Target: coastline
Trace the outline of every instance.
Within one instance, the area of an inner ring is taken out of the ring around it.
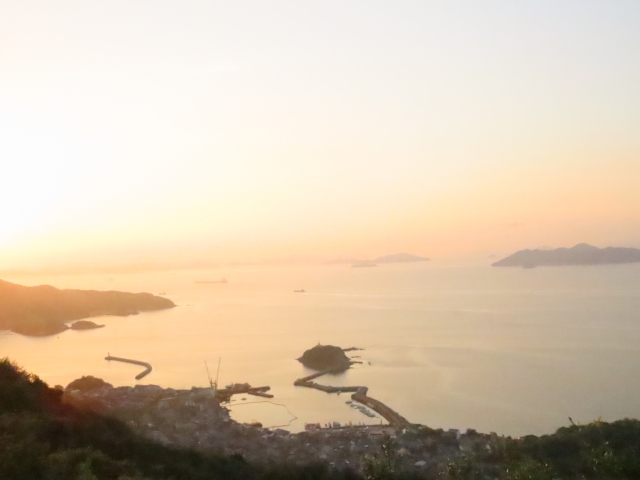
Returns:
[[[299,356],[301,346],[330,341],[340,345],[365,347],[372,365],[354,366],[343,378],[318,382],[333,385],[367,385],[371,394],[412,421],[438,428],[476,429],[505,435],[548,434],[565,424],[569,415],[582,424],[601,417],[606,421],[637,416],[640,387],[636,374],[640,365],[635,339],[640,332],[633,313],[638,311],[639,264],[591,269],[538,269],[534,275],[520,269],[461,268],[443,269],[426,262],[380,271],[379,278],[350,276],[350,270],[315,267],[238,268],[229,287],[213,291],[193,285],[193,278],[218,278],[216,271],[196,276],[192,271],[151,275],[71,277],[53,283],[60,287],[165,292],[184,308],[144,313],[133,318],[99,317],[107,327],[90,331],[71,331],[53,337],[26,337],[7,332],[2,337],[3,352],[52,384],[66,384],[84,374],[94,374],[118,386],[135,385],[136,366],[110,366],[103,359],[105,352],[147,361],[155,367],[153,373],[141,382],[176,388],[208,385],[203,359],[214,365],[222,356],[221,384],[242,380],[254,385],[269,384],[277,398],[283,398],[299,419],[292,424],[291,431],[303,431],[305,423],[372,421],[344,404],[348,395],[329,395],[291,386],[294,379],[305,375],[292,359]],[[280,413],[265,406],[246,406],[231,415],[246,422],[256,419],[267,425],[279,423]],[[306,296],[291,294],[291,285],[303,284],[315,293]],[[293,279],[327,275],[321,283],[311,284]],[[54,282],[52,278],[29,277],[18,283]],[[238,336],[229,335],[232,326],[253,334]],[[547,371],[524,382],[522,373]],[[263,275],[264,283],[246,283],[257,275]],[[331,329],[331,336],[323,336],[322,329]],[[478,281],[483,288],[470,288]]]

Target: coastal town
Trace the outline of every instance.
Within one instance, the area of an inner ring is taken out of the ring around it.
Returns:
[[[293,385],[317,389],[326,393],[351,392],[351,399],[344,402],[368,417],[380,416],[387,421],[378,425],[327,423],[306,423],[304,431],[295,434],[281,428],[265,428],[258,422],[247,424],[240,423],[231,418],[228,406],[233,395],[244,394],[272,398],[268,386],[254,387],[246,383],[231,384],[225,388],[217,388],[217,379],[207,388],[192,387],[189,391],[150,385],[116,387],[100,379],[89,376],[71,382],[63,391],[63,400],[67,403],[122,420],[135,432],[164,445],[196,449],[203,452],[242,456],[249,461],[265,464],[273,464],[283,461],[301,465],[323,462],[335,467],[362,470],[365,463],[379,455],[384,446],[401,468],[420,471],[439,471],[451,460],[463,456],[467,452],[488,451],[499,438],[496,434],[483,435],[471,430],[463,433],[454,429],[446,431],[412,423],[386,405],[368,396],[368,388],[364,386],[335,387],[316,384],[313,380],[325,374],[345,371],[355,362],[344,354],[357,348],[344,349],[328,345],[317,345],[303,354],[299,361],[309,368],[322,369],[315,374],[296,380]],[[151,368],[146,363],[108,356],[107,360],[117,359]]]
[[[64,390],[63,401],[123,420],[134,431],[162,444],[230,455],[240,455],[249,461],[270,464],[285,460],[302,465],[317,462],[325,462],[340,468],[349,467],[359,470],[367,459],[379,453],[383,444],[391,440],[399,463],[408,469],[425,470],[441,468],[449,460],[480,449],[492,449],[491,445],[500,438],[496,435],[483,435],[471,430],[464,433],[454,430],[444,431],[416,425],[401,429],[388,425],[341,425],[335,421],[329,425],[309,424],[305,432],[291,433],[282,429],[268,429],[256,424],[249,425],[236,422],[230,417],[228,409],[221,405],[211,388],[193,388],[189,390],[179,390],[152,385],[138,385],[134,387],[115,387],[99,379],[84,377],[69,384]]]

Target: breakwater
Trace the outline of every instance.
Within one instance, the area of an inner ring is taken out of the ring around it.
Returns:
[[[148,375],[152,371],[152,367],[150,363],[135,360],[111,356],[109,353],[105,360],[110,361],[115,361],[132,364],[141,366],[145,367],[145,370],[134,377],[137,381]]]
[[[352,400],[356,401],[366,406],[375,411],[388,421],[390,425],[396,428],[407,428],[411,426],[410,422],[385,404],[373,398],[367,396],[368,388],[366,387],[361,387],[351,396]]]
[[[388,421],[389,425],[397,429],[403,429],[411,426],[410,422],[385,404],[367,395],[368,391],[368,387],[362,386],[343,386],[337,387],[333,386],[321,385],[312,381],[317,378],[330,373],[336,373],[335,369],[331,369],[318,372],[309,376],[298,379],[294,381],[294,386],[298,386],[317,389],[326,393],[331,393],[354,392],[351,396],[352,400],[362,404],[376,412]]]
[[[356,392],[363,387],[357,386],[335,387],[333,386],[327,386],[316,383],[311,380],[330,373],[336,373],[335,370],[326,370],[296,380],[294,382],[294,386],[300,386],[310,388],[312,388],[328,393]]]

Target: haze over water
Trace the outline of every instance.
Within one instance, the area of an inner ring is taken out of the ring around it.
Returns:
[[[51,283],[60,287],[163,292],[180,306],[173,309],[124,318],[105,317],[98,319],[108,327],[91,331],[70,331],[48,338],[30,338],[7,332],[0,334],[0,351],[52,384],[65,384],[83,375],[96,375],[116,385],[134,385],[138,367],[105,362],[106,353],[151,362],[154,372],[139,383],[179,388],[208,385],[205,360],[214,376],[218,358],[222,358],[219,384],[238,382],[272,386],[273,402],[285,404],[296,419],[287,428],[301,431],[305,422],[328,421],[378,423],[347,407],[348,395],[337,396],[293,386],[294,379],[310,374],[295,359],[316,343],[362,347],[362,363],[340,376],[320,378],[320,384],[369,386],[370,395],[388,404],[408,419],[436,428],[469,428],[512,435],[548,433],[567,423],[569,415],[575,422],[640,417],[640,265],[523,269],[500,269],[487,266],[459,267],[434,262],[358,269],[343,265],[233,267],[222,269],[120,275],[54,276],[17,275],[5,279],[28,285]],[[266,426],[287,424],[291,417],[283,408],[265,403],[231,406],[234,418],[243,421],[259,420]],[[229,284],[195,284],[195,280],[215,280],[225,276]],[[247,396],[247,402],[261,402],[259,398]],[[292,293],[303,287],[308,293]]]

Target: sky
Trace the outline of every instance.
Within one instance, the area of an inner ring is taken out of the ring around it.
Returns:
[[[524,248],[570,246],[577,243],[640,247],[640,2],[634,1],[354,1],[65,1],[47,2],[0,0],[0,270],[78,265],[176,264],[188,265],[242,262],[312,261],[343,257],[368,258],[404,251],[435,258],[503,255]]]

